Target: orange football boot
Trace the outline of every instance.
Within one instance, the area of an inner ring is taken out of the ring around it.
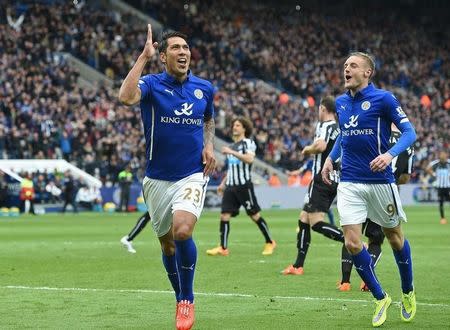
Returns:
[[[283,275],[303,275],[304,272],[303,267],[299,267],[297,268],[292,265],[287,266],[282,272]]]
[[[187,300],[183,300],[177,303],[176,320],[176,329],[179,330],[190,330],[193,326],[195,320],[194,303],[191,303]]]

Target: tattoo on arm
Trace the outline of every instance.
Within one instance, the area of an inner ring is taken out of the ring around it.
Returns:
[[[214,141],[215,131],[215,122],[213,117],[205,119],[204,124],[204,144],[211,143],[212,145]]]

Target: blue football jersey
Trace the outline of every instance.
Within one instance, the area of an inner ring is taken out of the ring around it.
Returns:
[[[167,73],[167,71],[159,74],[152,74],[141,77],[139,81],[139,87],[141,91],[141,98],[140,105],[146,143],[146,154],[147,160],[146,175],[150,178],[171,181],[177,181],[190,175],[203,171],[202,152],[204,144],[203,137],[204,118],[214,117],[214,109],[213,104],[214,90],[211,83],[195,76],[189,72],[187,79],[181,83]]]
[[[367,87],[356,93],[354,97],[348,92],[339,96],[336,100],[336,111],[338,116],[341,133],[342,166],[341,181],[361,183],[391,183],[395,181],[390,165],[383,172],[372,172],[369,165],[372,160],[390,149],[389,139],[391,134],[391,124],[393,122],[398,127],[409,121],[399,102],[391,92],[375,88],[371,82]]]

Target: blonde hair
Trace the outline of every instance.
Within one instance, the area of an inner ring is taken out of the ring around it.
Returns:
[[[372,72],[371,73],[369,77],[370,80],[374,75],[375,73],[375,60],[373,56],[367,53],[361,52],[353,52],[349,54],[349,58],[351,56],[356,56],[364,59],[369,66]]]

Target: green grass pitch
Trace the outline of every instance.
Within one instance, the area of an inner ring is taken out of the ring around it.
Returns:
[[[158,241],[149,225],[134,241],[137,254],[129,254],[118,241],[133,227],[139,214],[82,213],[78,215],[51,214],[33,217],[0,218],[0,329],[173,329],[175,305],[173,294],[163,269]],[[358,291],[360,280],[356,272],[352,273],[352,291],[343,293],[336,290],[335,284],[340,277],[340,245],[314,232],[303,276],[281,276],[280,271],[295,260],[298,210],[268,210],[262,212],[278,245],[273,256],[261,256],[264,241],[258,229],[244,214],[232,220],[228,257],[210,257],[204,252],[218,243],[219,212],[204,212],[196,228],[194,237],[198,248],[198,259],[195,283],[196,299],[196,329],[370,329],[373,309],[372,295]],[[395,329],[450,329],[450,225],[440,225],[437,206],[406,207],[409,220],[404,229],[412,248],[418,304],[418,312],[412,324],[402,324],[399,313],[400,285],[398,272],[391,250],[385,241],[382,258],[377,267],[377,275],[383,286],[396,303],[391,306],[384,327]]]

